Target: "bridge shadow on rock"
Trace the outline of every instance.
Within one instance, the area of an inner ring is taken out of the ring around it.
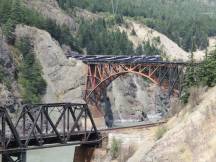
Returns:
[[[109,128],[111,128],[113,125],[114,119],[112,109],[111,103],[109,98],[106,94],[105,92],[105,95],[102,96],[100,102],[100,107],[102,108],[104,116],[106,126]]]

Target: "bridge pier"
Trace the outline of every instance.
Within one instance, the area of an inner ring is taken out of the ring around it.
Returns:
[[[20,152],[7,152],[3,153],[1,159],[2,157],[2,162],[27,162],[26,159],[26,151],[22,151]]]
[[[75,149],[74,158],[74,162],[90,162],[93,154],[94,152],[95,147],[94,149],[94,147],[90,147],[81,145],[82,146],[77,146]]]

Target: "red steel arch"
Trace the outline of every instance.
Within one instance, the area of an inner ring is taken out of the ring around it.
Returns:
[[[128,73],[133,73],[139,75],[148,79],[152,82],[158,85],[164,90],[166,90],[168,95],[170,96],[175,93],[175,94],[180,95],[181,89],[181,85],[183,77],[183,71],[185,66],[183,64],[173,63],[153,63],[131,64],[121,64],[113,63],[115,64],[107,63],[101,63],[99,64],[88,64],[88,70],[86,86],[84,97],[85,101],[89,104],[98,107],[101,98],[106,91],[106,89],[112,81],[119,77],[119,76],[124,75]]]

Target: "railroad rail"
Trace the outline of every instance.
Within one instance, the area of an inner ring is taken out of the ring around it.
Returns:
[[[131,129],[138,129],[147,128],[154,127],[165,124],[168,122],[166,121],[157,121],[159,122],[147,123],[136,125],[129,126],[117,127],[102,129],[97,130],[102,133],[105,132],[110,132],[118,130]]]

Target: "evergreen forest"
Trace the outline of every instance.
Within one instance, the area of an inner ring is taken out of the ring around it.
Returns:
[[[192,44],[192,40],[194,40],[196,49],[205,49],[208,45],[208,36],[216,36],[216,12],[215,10],[216,4],[214,0],[200,1],[202,0],[132,0],[84,0],[58,0],[59,4],[63,9],[67,10],[71,10],[76,7],[80,7],[91,11],[95,13],[102,12],[108,12],[116,15],[123,16],[131,17],[137,20],[141,21],[146,25],[166,35],[184,49],[191,52]]]

